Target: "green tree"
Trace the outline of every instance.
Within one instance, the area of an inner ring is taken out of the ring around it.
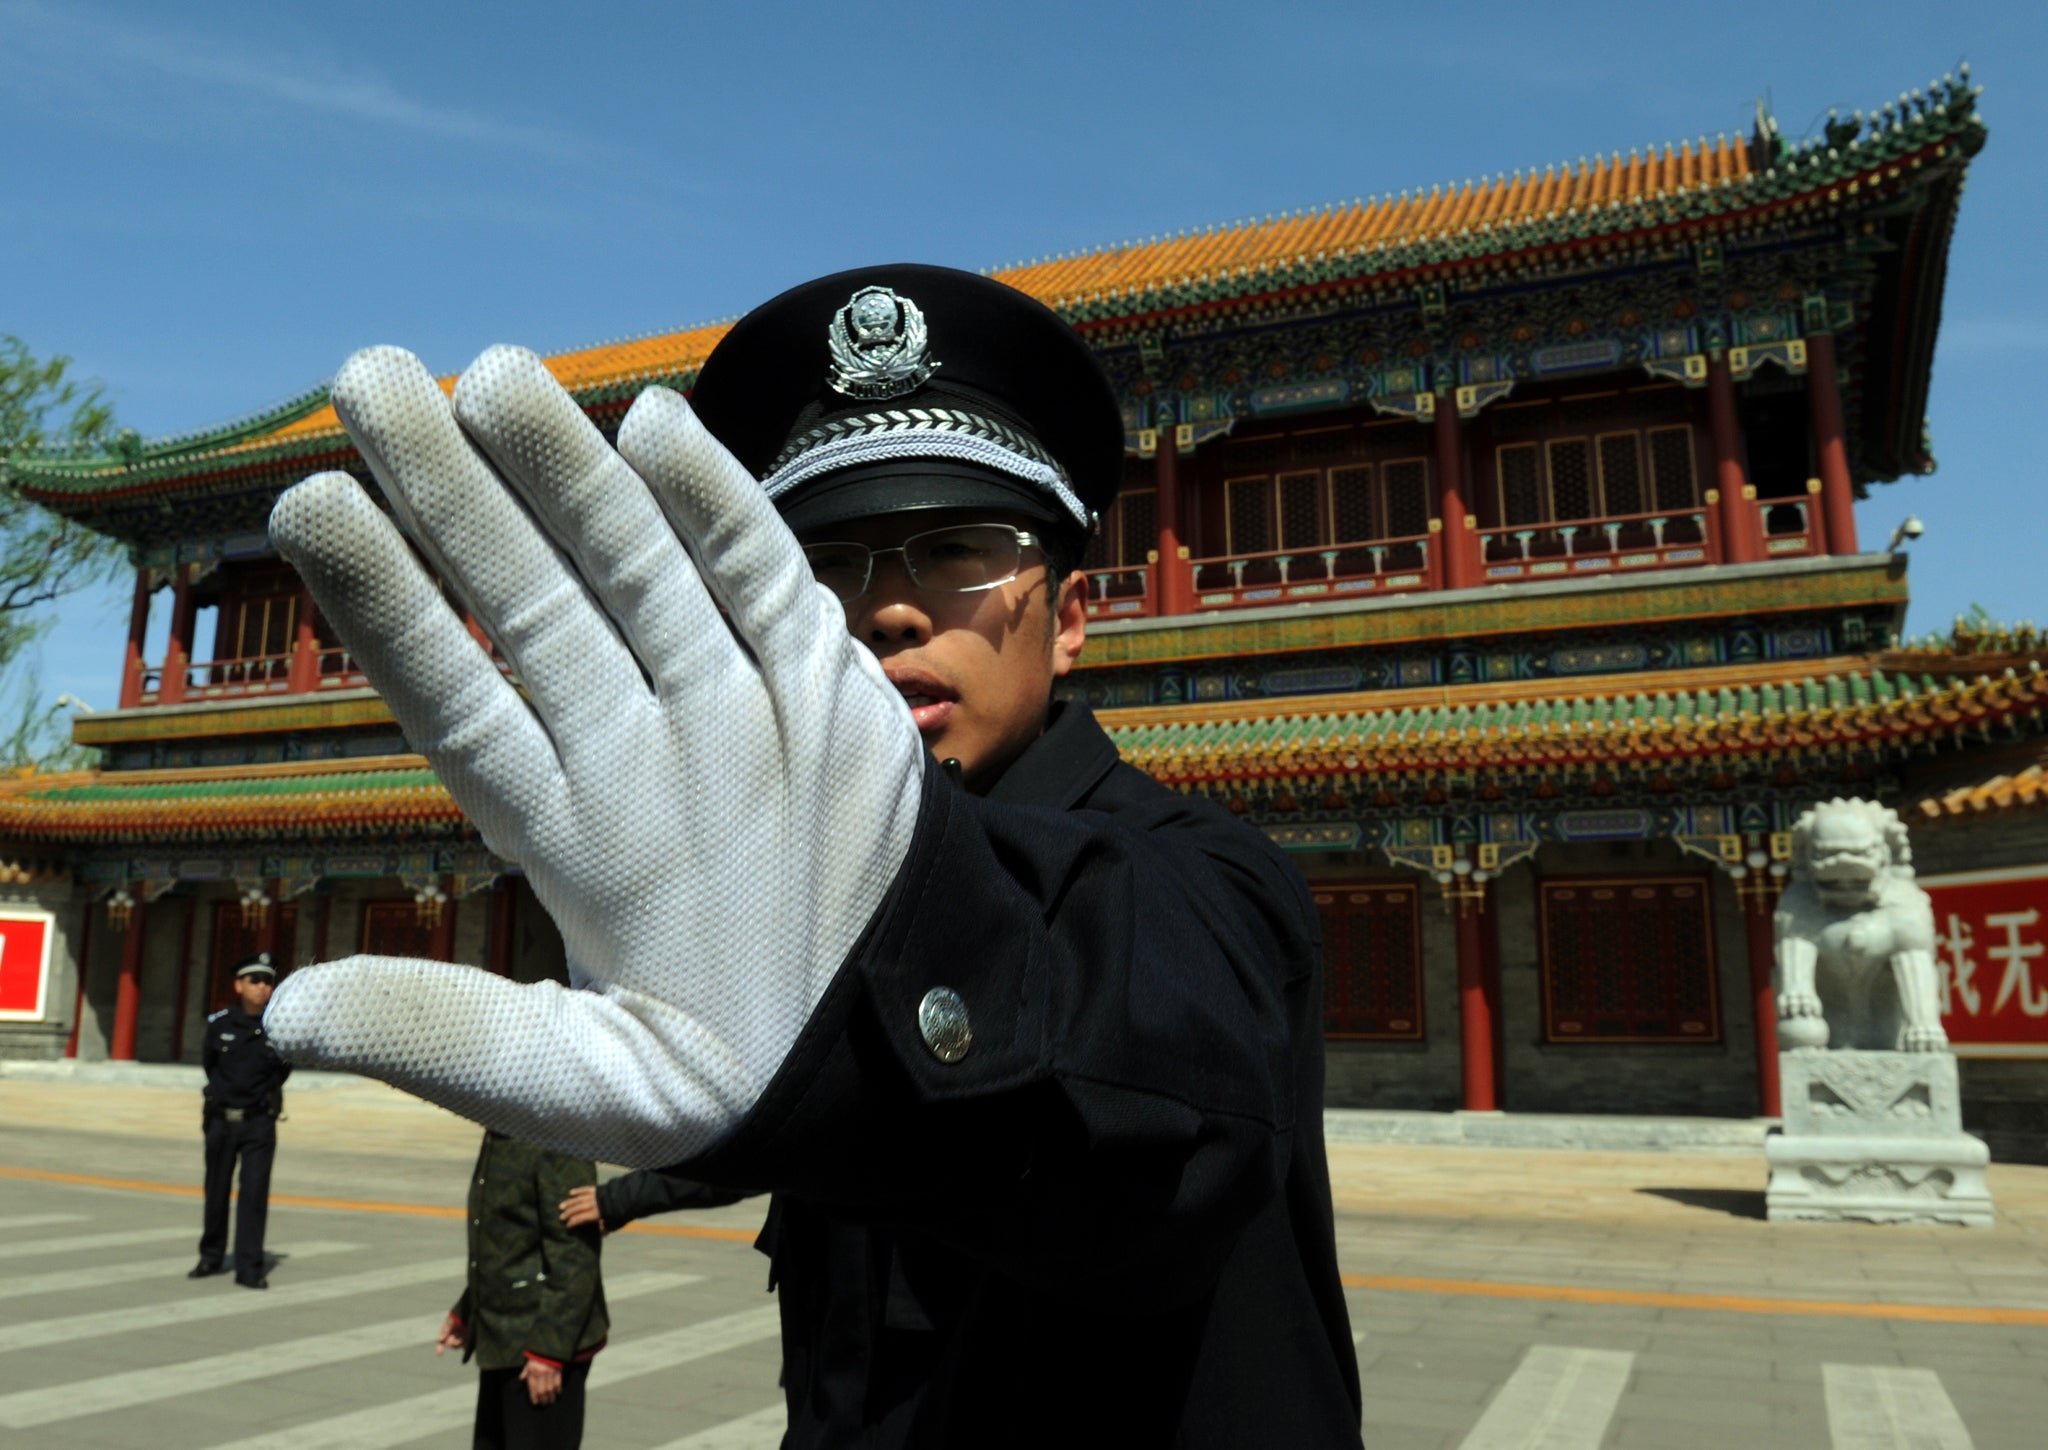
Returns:
[[[67,594],[110,577],[126,557],[120,545],[34,503],[20,493],[14,464],[22,456],[54,450],[99,454],[118,441],[111,408],[99,383],[75,378],[69,357],[38,358],[20,338],[0,333],[0,764],[65,766],[77,762],[53,707],[40,702],[40,672],[22,655],[54,620],[50,607]]]

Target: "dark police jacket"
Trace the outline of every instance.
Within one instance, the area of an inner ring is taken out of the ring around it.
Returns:
[[[464,1360],[474,1355],[483,1370],[520,1368],[529,1356],[558,1366],[593,1355],[607,1340],[608,1318],[600,1274],[600,1233],[594,1225],[571,1229],[562,1223],[559,1206],[573,1188],[596,1181],[593,1162],[487,1131],[472,1178],[469,1195],[468,1272],[465,1290],[452,1312],[470,1332]]]
[[[957,789],[931,764],[911,853],[864,940],[835,979],[768,1091],[731,1139],[673,1172],[712,1186],[777,1189],[762,1239],[781,1298],[791,1446],[1357,1446],[1361,1416],[1356,1364],[1338,1273],[1322,1126],[1322,998],[1317,919],[1303,881],[1276,847],[1207,802],[1173,793],[1127,765],[1085,708],[1069,704],[984,798]],[[964,998],[973,1035],[968,1052],[949,1064],[926,1046],[919,1003],[940,986]]]
[[[282,1085],[292,1071],[271,1046],[258,1017],[251,1017],[238,1003],[207,1016],[202,1061],[206,1077],[204,1099],[207,1109],[263,1110],[274,1116],[282,1110]]]

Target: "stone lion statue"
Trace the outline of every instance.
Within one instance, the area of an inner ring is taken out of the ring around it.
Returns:
[[[1929,897],[1914,883],[1907,829],[1894,810],[1869,801],[1837,798],[1806,810],[1792,829],[1791,880],[1778,905],[1775,920],[1775,976],[1780,1044],[1787,1048],[1842,1048],[1936,1053],[1949,1047],[1939,1014],[1934,921]]]

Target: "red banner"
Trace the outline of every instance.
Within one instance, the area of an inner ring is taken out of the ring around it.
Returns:
[[[2048,866],[1919,878],[1933,900],[1944,1025],[1960,1056],[2048,1055]]]
[[[0,910],[0,1021],[43,1020],[48,1006],[49,959],[54,920],[48,913],[14,909]]]

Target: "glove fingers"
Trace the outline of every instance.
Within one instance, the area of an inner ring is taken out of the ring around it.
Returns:
[[[820,640],[842,641],[846,638],[843,610],[817,583],[795,539],[759,484],[703,425],[679,393],[652,386],[641,393],[620,427],[618,451],[647,483],[664,512],[702,566],[705,581],[726,607],[733,626],[771,678],[808,669]]]
[[[517,692],[467,631],[390,520],[345,472],[312,476],[282,494],[268,525],[274,546],[297,569],[325,616],[349,644],[351,653],[393,711],[409,742],[427,755],[461,806],[496,850],[517,857],[521,833],[498,788],[502,781],[548,779],[556,775],[551,745]]]
[[[520,985],[469,966],[379,957],[360,957],[296,970],[281,983],[265,1014],[266,1035],[293,1065],[362,1072],[501,1132],[580,1156],[645,1168],[678,1162],[705,1150],[732,1128],[757,1099],[765,1082],[741,1067],[719,1038],[687,1015],[641,996],[568,990],[550,981]]]
[[[452,399],[456,417],[572,557],[658,687],[704,677],[710,650],[730,650],[729,638],[691,559],[645,485],[534,353],[502,345],[488,350],[461,376]]]
[[[343,365],[333,389],[337,411],[401,520],[443,577],[503,649],[545,720],[572,736],[577,719],[606,711],[630,692],[646,693],[636,663],[570,563],[463,434],[440,387],[416,357],[398,348],[381,347],[358,352]]]

